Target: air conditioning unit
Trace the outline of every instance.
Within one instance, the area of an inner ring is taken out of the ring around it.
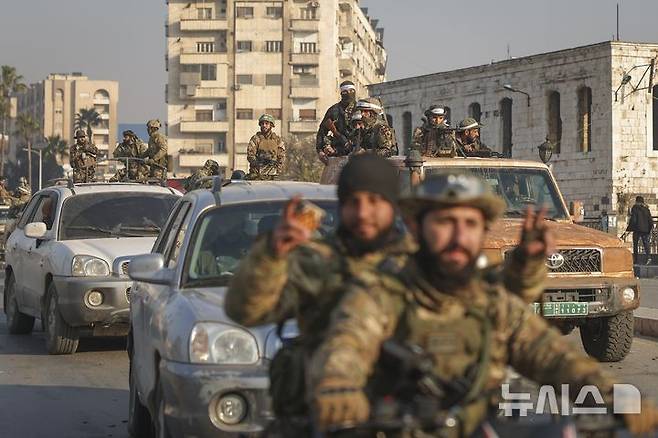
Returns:
[[[320,7],[320,5],[319,1],[313,1],[309,3],[309,6],[312,7],[316,8]]]
[[[241,89],[241,85],[240,84],[236,84],[231,87],[233,91],[239,91]]]

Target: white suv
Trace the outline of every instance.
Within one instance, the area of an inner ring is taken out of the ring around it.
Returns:
[[[31,332],[36,318],[41,318],[45,331],[48,352],[52,354],[68,354],[76,352],[80,336],[114,336],[127,334],[129,319],[130,280],[126,273],[131,256],[149,252],[174,203],[181,194],[171,188],[139,184],[111,183],[94,183],[75,185],[50,187],[36,193],[25,208],[16,228],[7,241],[6,254],[4,307],[10,334],[26,334]]]

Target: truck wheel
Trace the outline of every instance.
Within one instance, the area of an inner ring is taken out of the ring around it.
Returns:
[[[63,318],[58,308],[57,297],[57,293],[53,282],[48,289],[46,300],[45,324],[46,344],[48,353],[56,355],[61,354],[73,354],[77,349],[79,341],[79,333],[78,329],[70,326]]]
[[[155,438],[151,417],[146,407],[140,401],[132,369],[132,361],[131,359],[129,371],[129,399],[128,430],[131,437],[140,438]]]
[[[601,362],[615,362],[623,360],[630,350],[633,338],[634,330],[634,321],[632,311],[625,311],[610,317],[595,318],[580,327],[581,340],[585,350],[588,354]]]
[[[19,309],[16,294],[16,287],[14,275],[10,274],[7,286],[5,301],[6,305],[5,310],[7,321],[8,330],[10,334],[28,334],[32,332],[35,322],[35,318],[29,315],[22,313]]]

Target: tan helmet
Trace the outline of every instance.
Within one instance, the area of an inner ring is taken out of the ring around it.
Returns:
[[[401,212],[409,218],[417,218],[422,213],[429,210],[465,206],[476,208],[482,211],[488,224],[494,221],[506,210],[506,204],[504,200],[495,194],[484,180],[476,176],[464,173],[453,172],[429,176],[420,184],[413,188],[410,192],[403,196],[399,203]]]
[[[87,135],[85,131],[81,129],[77,129],[79,130],[76,130],[74,135],[74,139],[85,138],[87,137]]]
[[[160,129],[161,127],[161,122],[157,119],[152,119],[147,122],[147,129],[152,129],[150,128],[156,129]]]
[[[260,116],[259,121],[259,126],[262,122],[266,121],[272,124],[272,127],[276,126],[275,125],[275,120],[273,116],[269,114],[264,114]]]

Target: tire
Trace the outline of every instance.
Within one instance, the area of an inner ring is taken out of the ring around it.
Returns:
[[[152,420],[147,408],[142,404],[139,398],[132,370],[132,362],[131,360],[129,371],[129,408],[127,428],[131,437],[138,438],[154,438],[155,436]]]
[[[154,430],[154,438],[171,438],[171,436],[166,423],[165,416],[165,404],[164,395],[161,384],[159,382],[156,390],[155,399],[156,415],[153,422]]]
[[[634,321],[632,311],[625,311],[613,316],[602,318],[596,318],[583,325],[580,329],[581,340],[584,348],[589,355],[601,362],[615,362],[623,360],[629,352],[632,344],[634,329]]]
[[[19,309],[16,294],[16,287],[14,275],[11,273],[7,283],[5,302],[5,311],[7,319],[8,332],[13,335],[19,335],[30,334],[33,330],[35,322],[35,318],[29,315],[22,313]]]
[[[53,282],[48,289],[46,298],[45,323],[46,346],[49,354],[57,355],[64,354],[71,354],[75,353],[78,347],[79,339],[79,333],[78,329],[70,326],[63,318],[59,310],[58,305],[57,293]]]

